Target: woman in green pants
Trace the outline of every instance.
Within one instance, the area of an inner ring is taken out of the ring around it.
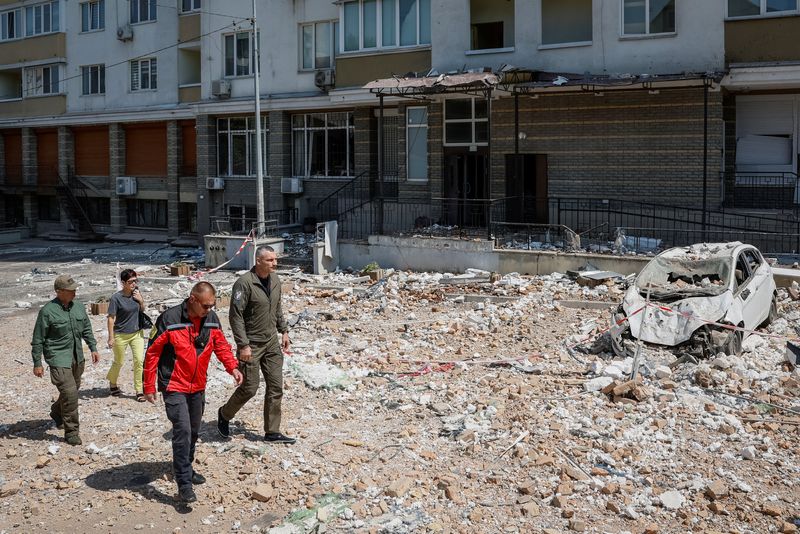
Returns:
[[[139,320],[139,315],[144,309],[144,302],[137,286],[138,279],[137,274],[133,269],[124,269],[119,276],[123,285],[122,289],[113,295],[110,300],[107,319],[108,331],[108,347],[112,349],[114,356],[112,365],[107,375],[110,385],[109,393],[113,396],[119,396],[121,391],[117,384],[118,377],[124,361],[127,346],[132,349],[134,384],[137,401],[144,402],[142,377],[143,373],[144,349],[144,337]]]

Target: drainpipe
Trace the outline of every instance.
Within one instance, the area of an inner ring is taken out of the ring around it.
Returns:
[[[383,183],[384,179],[383,164],[383,135],[384,113],[384,96],[382,93],[379,98],[380,107],[378,121],[378,140],[377,144],[378,156],[378,193],[379,197],[378,210],[378,225],[379,235],[383,235],[384,231],[384,214],[383,210],[384,206],[383,195]]]
[[[492,119],[491,98],[492,90],[491,88],[486,91],[487,111],[487,142],[488,146],[487,165],[487,197],[486,206],[487,240],[492,240],[492,229],[491,225],[492,209],[492,140],[491,130],[492,124]]]
[[[707,177],[708,155],[708,80],[704,76],[703,80],[704,102],[704,130],[703,159],[703,181],[702,200],[703,206],[702,219],[703,241],[706,241],[707,233]]]

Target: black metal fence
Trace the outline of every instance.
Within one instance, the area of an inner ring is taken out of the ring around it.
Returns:
[[[729,194],[725,195],[726,207],[741,209],[771,209],[795,210],[799,209],[800,196],[798,175],[791,172],[769,173],[722,173],[721,177],[725,189]]]
[[[240,235],[244,236],[249,234],[259,226],[259,221],[255,218],[223,216],[210,216],[211,230],[214,233],[229,235]],[[287,208],[279,210],[270,210],[265,212],[265,220],[261,221],[264,228],[264,235],[268,236],[275,235],[277,231],[280,227],[294,225],[298,224],[298,208]]]

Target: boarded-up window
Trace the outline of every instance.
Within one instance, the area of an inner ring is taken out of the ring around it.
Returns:
[[[790,98],[757,98],[759,99],[737,101],[736,127],[737,131],[736,160],[737,172],[774,172],[793,171],[793,136],[795,131],[794,114],[794,101]]]
[[[108,176],[110,172],[108,126],[88,127],[77,128],[73,131],[75,146],[75,174],[79,176]]]
[[[10,130],[2,131],[4,146],[6,183],[10,185],[18,185],[22,183],[22,150],[21,135],[19,131]]]
[[[126,167],[125,174],[133,176],[167,176],[167,140],[166,125],[162,123],[151,124],[131,125],[125,127]]]
[[[58,167],[58,135],[56,130],[50,129],[45,130],[36,130],[37,144],[37,179],[39,185],[54,185],[57,183]]]
[[[592,41],[592,0],[542,0],[542,14],[541,18],[542,38],[542,45],[548,45],[588,42]]]
[[[180,172],[180,176],[196,176],[196,133],[194,121],[186,121],[181,123],[182,157]]]

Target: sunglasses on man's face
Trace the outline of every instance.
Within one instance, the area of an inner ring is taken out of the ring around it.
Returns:
[[[138,279],[129,279],[126,283],[130,284],[134,284],[138,282]]]

